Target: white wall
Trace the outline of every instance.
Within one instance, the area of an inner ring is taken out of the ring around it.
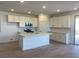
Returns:
[[[0,15],[1,27],[0,38],[0,42],[5,42],[17,40],[15,39],[16,35],[17,31],[18,31],[18,27],[16,23],[8,23],[7,18],[7,16],[6,15],[2,15],[1,17]],[[9,40],[12,39],[14,40]]]
[[[40,14],[39,17],[39,31],[46,32],[50,31],[49,26],[49,16],[44,14]]]
[[[14,41],[18,40],[16,39],[17,37],[17,32],[19,31],[23,31],[22,28],[21,29],[18,25],[18,23],[12,23],[8,22],[8,20],[7,15],[11,14],[15,15],[12,13],[4,12],[0,12],[0,31],[1,29],[0,34],[0,43],[7,42]],[[17,15],[21,15],[19,14],[14,14]],[[12,39],[14,40],[11,40]]]

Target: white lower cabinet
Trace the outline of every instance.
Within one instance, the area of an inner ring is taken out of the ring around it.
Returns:
[[[56,41],[67,44],[70,44],[70,33],[66,33],[56,32],[52,32],[52,36],[51,34],[50,39]]]

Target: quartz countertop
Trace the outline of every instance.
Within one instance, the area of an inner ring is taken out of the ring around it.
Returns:
[[[40,35],[50,35],[51,33],[42,32],[38,32],[30,33],[22,32],[18,35],[25,36],[29,36]]]
[[[71,32],[71,28],[61,27],[51,27],[51,32],[54,33],[52,32],[63,33],[67,33]]]

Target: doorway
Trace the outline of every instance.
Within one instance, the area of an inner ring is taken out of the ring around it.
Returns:
[[[76,16],[75,21],[75,44],[79,45],[79,16]]]

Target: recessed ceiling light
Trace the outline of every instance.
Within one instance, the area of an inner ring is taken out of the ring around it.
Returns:
[[[23,3],[25,1],[21,0],[20,2]]]
[[[75,10],[77,10],[76,6],[74,9]]]
[[[57,9],[57,12],[60,12],[60,9]]]
[[[44,9],[47,7],[44,5],[41,7]]]
[[[11,9],[11,11],[14,11],[14,9]]]
[[[31,11],[28,11],[28,14],[31,14]]]

